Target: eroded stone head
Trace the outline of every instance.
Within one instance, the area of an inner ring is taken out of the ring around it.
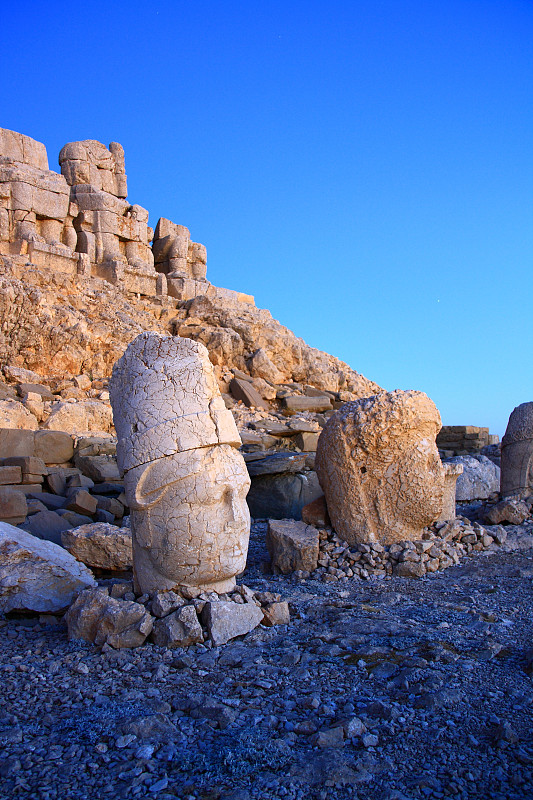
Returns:
[[[434,403],[422,392],[400,390],[389,393],[385,392],[345,404],[327,423],[319,439],[316,462],[316,470],[327,500],[328,510],[335,530],[349,542],[378,542],[386,544],[398,541],[419,539],[424,527],[437,519],[442,509],[444,486],[444,472],[435,442],[442,421]]]
[[[525,497],[533,494],[533,402],[527,402],[516,407],[511,414],[508,423],[505,434],[502,440],[501,457],[501,494],[506,497],[515,495]]]
[[[185,339],[144,332],[132,342],[123,356],[115,365],[110,385],[110,394],[118,437],[117,453],[119,465],[125,472],[125,490],[132,513],[132,524],[135,580],[143,593],[186,585],[226,591],[235,584],[235,575],[244,569],[248,544],[250,518],[245,498],[250,484],[243,458],[235,448],[240,447],[240,438],[231,413],[225,409],[206,349],[202,344]]]

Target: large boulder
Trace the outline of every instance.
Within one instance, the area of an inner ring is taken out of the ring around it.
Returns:
[[[67,609],[78,593],[88,587],[93,587],[97,584],[89,569],[75,559],[72,555],[56,544],[37,538],[26,532],[5,523],[0,523],[0,612],[19,611],[32,611],[46,613],[54,613]]]
[[[40,430],[35,432],[34,439],[34,455],[44,460],[46,464],[60,464],[68,462],[72,459],[74,452],[74,442],[72,436],[64,431],[48,430]]]
[[[187,605],[158,620],[154,624],[151,638],[154,643],[159,646],[172,648],[179,647],[185,647],[197,643],[203,643],[203,631],[198,619],[194,605]]]
[[[73,403],[65,401],[54,404],[52,411],[44,426],[45,429],[66,432],[70,434],[92,431],[109,432],[113,429],[112,411],[110,406],[102,402],[91,400],[86,400]]]
[[[76,558],[87,566],[110,570],[124,570],[132,568],[132,540],[131,529],[118,527],[107,523],[99,522],[84,525],[64,531],[61,535],[62,545],[67,550]]]
[[[514,525],[521,525],[530,515],[530,510],[528,505],[523,501],[517,500],[505,499],[485,511],[484,515],[484,519],[492,525],[499,525],[502,523],[508,523]]]
[[[206,602],[202,612],[202,621],[206,624],[209,635],[213,644],[217,646],[225,643],[231,639],[249,632],[263,621],[263,611],[254,602],[239,604],[229,601]]]
[[[457,476],[456,493],[456,502],[466,502],[487,499],[493,494],[499,492],[500,486],[500,470],[488,457],[481,455],[468,455],[466,456],[458,456],[448,459],[445,463],[463,465],[463,472]]]
[[[25,531],[40,539],[50,541],[57,545],[62,545],[61,537],[63,533],[71,527],[70,523],[57,513],[51,510],[43,510],[29,516],[25,521],[22,526]]]
[[[0,488],[0,520],[13,525],[21,524],[25,519],[28,511],[26,496],[23,492],[9,486],[2,485]]]

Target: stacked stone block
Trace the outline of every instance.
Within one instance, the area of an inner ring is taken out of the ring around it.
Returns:
[[[0,128],[0,254],[9,255],[28,254],[33,262],[38,263],[44,258],[52,256],[58,259],[72,258],[76,248],[77,238],[73,223],[78,212],[75,204],[71,203],[69,186],[63,176],[49,170],[46,149],[43,145],[27,136]]]
[[[471,453],[478,453],[485,447],[491,444],[497,444],[499,440],[498,436],[488,434],[490,429],[486,427],[468,426],[443,426],[437,436],[437,446],[442,450],[451,452],[452,455],[465,455]]]
[[[127,185],[124,163],[124,151],[120,144],[111,142],[109,149],[99,142],[92,140],[68,143],[61,151],[59,157],[62,173],[70,187],[70,194],[79,211],[74,223],[77,234],[77,249],[88,256],[94,267],[93,273],[115,284],[123,285],[126,290],[149,296],[162,292],[163,286],[154,269],[153,255],[149,243],[153,235],[152,229],[148,227],[148,212],[139,205],[131,205],[126,201]]]
[[[60,543],[59,533],[70,528],[94,522],[114,523],[126,514],[122,480],[116,462],[116,440],[96,436],[74,437],[67,432],[52,430],[36,430],[0,429],[0,521],[23,526],[29,533]]]
[[[206,280],[206,262],[207,256],[205,246],[191,241],[189,230],[184,226],[178,225],[162,217],[158,222],[154,233],[153,250],[156,270],[167,276],[168,294],[179,299],[186,299],[205,293],[209,285]]]

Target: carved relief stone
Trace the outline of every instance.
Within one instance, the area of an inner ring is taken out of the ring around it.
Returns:
[[[316,460],[316,470],[327,501],[328,510],[334,529],[347,542],[378,542],[388,544],[399,541],[420,539],[423,528],[438,518],[443,506],[444,472],[435,443],[436,435],[441,426],[440,416],[433,402],[424,393],[413,391],[396,391],[389,393],[382,393],[345,404],[327,423],[319,439]]]
[[[501,479],[500,492],[505,497],[515,495],[526,497],[533,494],[533,402],[527,402],[516,407],[511,414],[508,423],[505,434],[502,440],[501,455]]]
[[[34,249],[58,256],[71,256],[76,246],[77,237],[73,225],[73,217],[77,212],[69,201],[69,188],[64,177],[48,169],[48,161],[45,146],[23,134],[0,128],[0,253],[7,254],[28,253],[28,242]]]
[[[235,576],[245,568],[250,519],[245,499],[250,483],[244,460],[237,449],[241,443],[232,415],[226,410],[205,346],[187,339],[144,332],[135,339],[115,365],[110,385],[110,393],[118,439],[117,452],[119,465],[125,472],[125,490],[131,512],[135,582],[142,592],[151,592],[191,586],[228,592],[235,584]]]

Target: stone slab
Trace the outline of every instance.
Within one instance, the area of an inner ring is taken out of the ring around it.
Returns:
[[[20,467],[16,466],[10,466],[6,465],[4,466],[0,466],[0,485],[13,484],[17,484],[22,482],[22,471]]]
[[[26,456],[30,457],[34,455],[34,431],[30,430],[25,430],[0,428],[0,459],[18,456]]]

